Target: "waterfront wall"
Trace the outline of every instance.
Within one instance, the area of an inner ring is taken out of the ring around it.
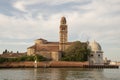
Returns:
[[[31,67],[29,68],[36,67],[44,67],[42,68],[47,67],[57,67],[55,68],[60,67],[60,68],[65,67],[83,67],[83,65],[88,65],[88,62],[74,62],[60,61],[53,61],[49,62],[45,61],[46,62],[36,62],[38,63],[30,62],[10,62],[0,63],[0,68],[24,68],[24,67],[28,68]]]
[[[88,62],[75,62],[61,61],[51,61],[49,62],[46,61],[42,62],[36,62],[38,63],[32,62],[10,62],[0,63],[0,68],[119,68],[119,66],[117,65],[89,65]]]

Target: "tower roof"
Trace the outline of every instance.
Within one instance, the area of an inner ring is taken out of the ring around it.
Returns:
[[[66,18],[63,16],[61,19],[60,24],[66,24]]]
[[[102,50],[100,44],[95,41],[89,43],[89,48],[93,51],[101,51]]]

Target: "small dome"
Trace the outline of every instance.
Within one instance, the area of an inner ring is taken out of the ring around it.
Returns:
[[[100,44],[95,41],[91,42],[89,44],[89,49],[91,49],[91,51],[101,51],[102,50]]]

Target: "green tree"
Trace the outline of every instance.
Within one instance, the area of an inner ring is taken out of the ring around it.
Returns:
[[[6,48],[4,52],[7,53],[8,51]]]
[[[19,51],[16,52],[19,53]]]
[[[88,60],[88,56],[90,53],[90,51],[87,47],[87,43],[82,43],[79,41],[77,41],[75,42],[64,51],[63,55],[62,60],[69,61],[87,61]]]
[[[3,51],[3,55],[5,52],[6,51]]]
[[[3,50],[3,54],[8,53],[8,50],[6,48],[4,52]]]
[[[17,62],[30,61],[35,61],[35,56],[37,59],[37,61],[46,61],[47,59],[42,56],[38,55],[34,56],[23,56],[15,58],[8,58],[0,57],[0,63],[7,62]]]
[[[12,53],[13,53],[13,51],[9,52]]]

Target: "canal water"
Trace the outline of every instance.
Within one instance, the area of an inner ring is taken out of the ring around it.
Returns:
[[[74,68],[36,68],[38,69],[34,68],[12,68],[8,69],[0,69],[0,80],[120,80],[120,69],[90,69]]]

